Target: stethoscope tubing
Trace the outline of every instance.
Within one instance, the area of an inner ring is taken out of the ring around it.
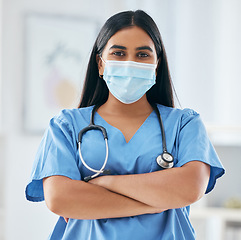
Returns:
[[[91,178],[95,178],[96,177],[102,173],[104,172],[105,166],[106,166],[109,154],[109,151],[107,138],[103,139],[105,140],[106,150],[106,156],[104,162],[102,166],[99,170],[92,168],[86,164],[86,163],[83,158],[81,151],[81,142],[78,143],[79,151],[79,155],[82,162],[85,167],[89,170],[93,172],[95,172],[95,174],[91,176]]]

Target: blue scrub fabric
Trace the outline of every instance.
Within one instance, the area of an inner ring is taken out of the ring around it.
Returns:
[[[71,240],[75,239],[84,240],[128,239],[149,240],[169,239],[190,240],[195,239],[195,233],[189,220],[189,214],[190,206],[181,208],[168,210],[164,212],[156,214],[149,214],[130,217],[106,219],[88,220],[82,220],[70,219],[67,224],[61,216],[49,237],[50,240]],[[78,134],[80,130],[89,125],[91,113],[93,106],[79,109],[65,110],[51,120],[48,128],[45,133],[38,150],[34,163],[30,180],[26,188],[26,198],[31,201],[43,201],[44,199],[42,179],[46,177],[56,175],[60,175],[68,177],[75,180],[82,180],[93,173],[84,167],[80,160],[77,145]],[[198,113],[190,109],[183,110],[157,105],[163,120],[167,143],[167,150],[173,154],[174,158],[174,167],[179,167],[191,161],[199,161],[207,163],[211,168],[210,178],[206,192],[210,192],[213,188],[217,179],[224,174],[224,170],[212,145],[208,137],[204,126]],[[146,173],[163,170],[156,162],[156,157],[162,153],[162,138],[159,123],[155,112],[153,111],[138,130],[129,142],[127,143],[121,131],[107,123],[97,112],[94,119],[96,125],[100,125],[106,128],[108,136],[109,152],[109,156],[106,169],[110,169],[113,175],[120,175]],[[100,131],[92,130],[84,134],[81,148],[81,152],[86,163],[93,168],[100,169],[105,158],[105,143],[102,135]]]

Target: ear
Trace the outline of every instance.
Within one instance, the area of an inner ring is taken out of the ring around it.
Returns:
[[[104,69],[103,63],[99,55],[97,53],[96,57],[96,61],[98,66],[99,74],[99,75],[103,75]]]

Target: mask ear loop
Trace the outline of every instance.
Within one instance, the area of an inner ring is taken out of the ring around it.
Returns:
[[[102,61],[103,62],[106,64],[106,63],[100,55],[98,55],[99,57]],[[100,75],[99,73],[99,78],[103,79],[103,75]]]
[[[99,55],[100,59],[106,64],[106,63],[103,58]]]

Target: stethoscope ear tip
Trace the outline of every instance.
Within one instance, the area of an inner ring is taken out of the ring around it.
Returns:
[[[84,181],[87,182],[91,180],[93,178],[90,176],[88,176],[84,178]]]
[[[91,181],[89,180],[96,178],[94,177],[98,177],[96,176],[92,177],[94,176],[88,176],[84,178],[85,183],[86,182]],[[108,168],[107,170],[104,170],[103,169],[102,174],[109,175],[111,174],[111,172]]]
[[[107,169],[108,170],[104,170],[103,173],[103,174],[108,175],[109,175],[111,174],[111,170]]]

